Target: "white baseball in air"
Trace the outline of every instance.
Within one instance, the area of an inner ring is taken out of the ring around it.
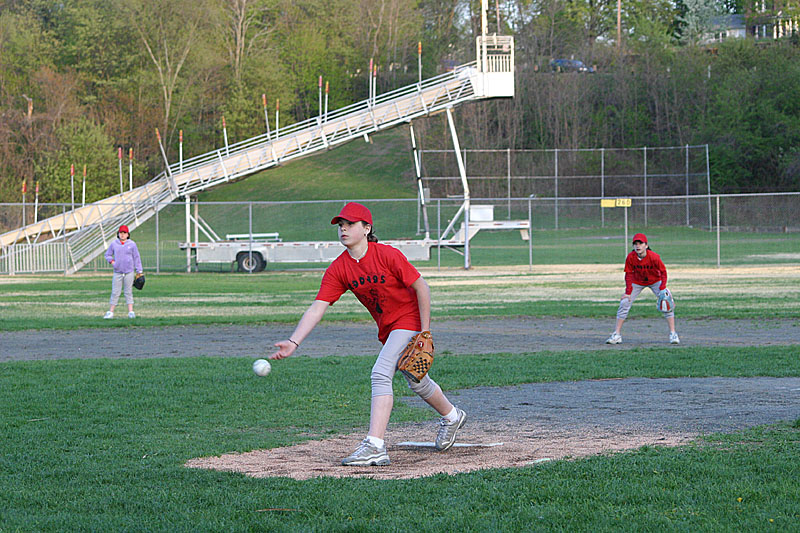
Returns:
[[[271,369],[271,364],[267,360],[263,359],[259,359],[253,362],[253,370],[255,374],[262,377],[266,376],[270,373]]]

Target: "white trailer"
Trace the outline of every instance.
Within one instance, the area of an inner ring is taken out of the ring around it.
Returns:
[[[223,240],[199,215],[196,204],[193,218],[187,211],[187,240],[190,236],[189,223],[195,222],[195,240],[178,244],[187,254],[187,269],[189,269],[192,254],[197,265],[210,263],[236,265],[240,272],[262,272],[268,263],[330,263],[346,249],[339,241],[302,241],[284,242],[278,233],[227,234]],[[472,205],[470,209],[471,216],[468,233],[463,221],[457,230],[451,224],[439,240],[433,238],[380,241],[399,249],[410,261],[429,261],[431,247],[462,248],[481,230],[519,230],[523,240],[529,240],[530,224],[528,220],[494,221],[492,205]],[[199,230],[207,237],[208,241],[199,241]],[[451,237],[445,237],[451,232]]]
[[[179,243],[181,249],[188,250],[193,254],[197,264],[216,263],[236,265],[240,272],[258,272],[263,270],[268,263],[330,263],[344,251],[345,247],[339,241],[306,241],[282,242],[277,234],[260,234],[254,233],[251,241],[249,234],[237,235],[226,235],[226,239],[207,242]],[[437,240],[387,240],[382,242],[400,249],[410,261],[426,261],[430,259],[430,247],[437,245]]]

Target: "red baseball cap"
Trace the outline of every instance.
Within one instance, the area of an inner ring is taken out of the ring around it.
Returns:
[[[646,244],[648,243],[646,235],[642,233],[638,233],[633,236],[632,242],[640,241]]]
[[[372,226],[372,215],[368,208],[361,204],[354,202],[350,202],[345,205],[337,216],[336,216],[331,220],[331,224],[338,224],[339,220],[342,219],[352,222],[364,221]]]
[[[119,232],[123,232],[130,233],[128,228],[127,225],[121,225],[118,230],[118,234]]]

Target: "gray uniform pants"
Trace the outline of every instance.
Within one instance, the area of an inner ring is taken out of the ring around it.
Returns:
[[[372,389],[372,396],[393,395],[392,386],[392,379],[396,371],[397,363],[401,354],[414,335],[419,332],[399,329],[391,332],[373,367],[371,375]],[[436,391],[438,386],[427,374],[419,383],[415,383],[406,377],[406,381],[411,389],[423,399],[429,399]]]
[[[653,293],[657,296],[661,282],[659,281],[648,286],[640,285],[633,283],[630,299],[622,298],[616,315],[618,319],[626,319],[627,317],[633,302],[645,288],[650,288]],[[666,312],[662,312],[664,319],[674,317],[674,311],[672,310]]]
[[[135,272],[123,273],[113,272],[112,287],[110,301],[110,305],[115,306],[117,305],[121,292],[124,289],[125,300],[128,305],[133,305],[134,301],[132,288],[135,275]]]

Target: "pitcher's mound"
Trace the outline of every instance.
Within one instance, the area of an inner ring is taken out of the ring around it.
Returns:
[[[504,426],[499,424],[483,425],[476,423],[466,426],[458,433],[458,443],[467,446],[456,446],[445,452],[438,452],[431,446],[437,427],[434,423],[391,426],[386,436],[391,465],[378,467],[344,467],[340,461],[354,451],[365,434],[354,434],[279,448],[191,459],[184,464],[188,467],[237,472],[257,478],[272,477],[288,477],[299,480],[323,476],[383,479],[405,479],[423,477],[441,473],[453,474],[491,468],[523,467],[554,459],[586,456],[600,453],[633,449],[646,445],[673,446],[684,444],[697,435],[673,434],[668,435],[623,429],[580,432],[527,425],[522,429],[516,424]]]

